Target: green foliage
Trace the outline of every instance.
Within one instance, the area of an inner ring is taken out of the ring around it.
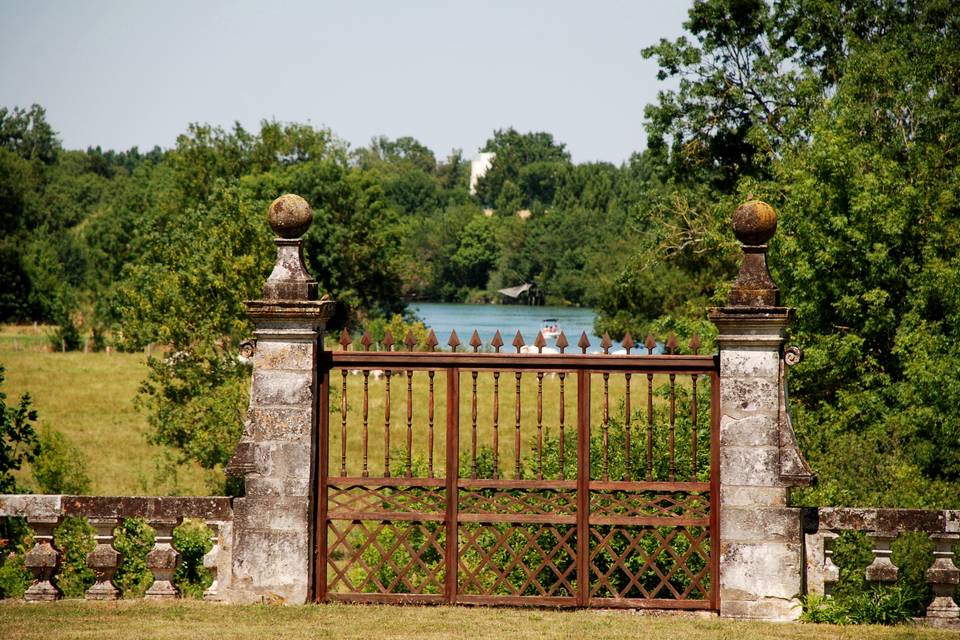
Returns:
[[[31,462],[31,472],[41,492],[51,494],[86,494],[90,489],[91,483],[86,471],[87,461],[78,448],[67,440],[62,433],[47,426],[39,432],[40,454]]]
[[[873,544],[863,532],[845,531],[832,542],[832,559],[839,569],[839,579],[829,597],[809,595],[802,598],[804,610],[800,619],[807,622],[839,624],[898,624],[912,621],[914,617],[922,616],[932,596],[925,578],[925,572],[932,562],[932,544],[924,533],[903,533],[894,542],[892,560],[898,568],[898,579],[895,585],[870,584],[865,580],[864,571],[874,558]]]
[[[87,555],[95,548],[94,529],[85,518],[67,517],[54,532],[54,545],[61,553],[60,567],[57,576],[57,584],[66,598],[80,598],[88,588],[95,583],[95,574],[86,564]]]
[[[0,565],[0,599],[21,599],[32,582],[32,575],[26,568],[24,564],[24,553],[5,552],[3,561]]]
[[[0,493],[15,493],[19,490],[12,472],[20,469],[23,463],[34,461],[41,451],[41,443],[34,426],[38,416],[37,411],[31,407],[31,399],[29,394],[23,394],[17,405],[10,407],[6,406],[6,394],[0,391]],[[4,380],[4,367],[0,364],[0,387]]]
[[[175,529],[173,542],[174,546],[181,554],[181,561],[174,575],[174,583],[182,596],[193,598],[202,598],[203,591],[212,584],[212,578],[207,570],[203,566],[203,556],[211,550],[213,545],[209,529],[203,521],[187,519]]]
[[[155,537],[155,532],[147,523],[144,518],[125,518],[115,532],[113,546],[121,555],[121,562],[114,576],[113,582],[120,590],[124,598],[141,598],[153,582],[153,576],[147,565],[147,555],[153,548]]]
[[[804,609],[800,619],[805,622],[846,625],[851,624],[869,624],[892,625],[912,622],[916,610],[922,599],[911,587],[904,585],[896,585],[891,587],[872,587],[859,593],[842,598],[808,595],[801,598]]]
[[[25,555],[32,547],[33,537],[25,518],[8,518],[0,519],[0,599],[7,598],[20,598],[32,582],[32,575],[26,568],[24,562]]]

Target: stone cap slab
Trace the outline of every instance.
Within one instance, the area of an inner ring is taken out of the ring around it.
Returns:
[[[182,518],[192,518],[215,521],[229,521],[233,519],[232,498],[219,496],[207,497],[100,496],[46,495],[34,495],[17,494],[13,495],[0,495],[0,517],[44,518],[54,516],[100,518],[142,517],[150,521],[176,521]]]
[[[895,533],[913,531],[933,534],[944,533],[954,533],[960,531],[960,511],[915,509],[869,508],[814,507],[804,509],[803,521],[805,533],[815,533],[822,530],[833,531],[857,531]]]

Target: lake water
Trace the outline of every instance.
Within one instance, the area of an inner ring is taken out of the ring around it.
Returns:
[[[595,347],[599,345],[600,338],[594,334],[595,312],[588,308],[514,305],[434,303],[413,303],[410,308],[426,325],[434,330],[440,343],[445,345],[452,330],[456,330],[462,344],[467,344],[473,331],[477,330],[485,345],[492,340],[496,331],[500,330],[505,346],[512,343],[515,334],[519,329],[527,345],[532,345],[546,318],[555,318],[560,329],[564,332],[572,348],[584,330]],[[547,343],[553,347],[553,340]]]

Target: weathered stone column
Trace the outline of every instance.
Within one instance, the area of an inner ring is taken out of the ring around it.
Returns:
[[[710,309],[709,317],[719,329],[720,373],[720,614],[725,617],[784,620],[797,618],[801,612],[797,598],[802,591],[802,536],[799,510],[786,507],[790,486],[808,484],[813,477],[797,447],[787,408],[784,365],[799,358],[799,351],[789,351],[785,362],[783,346],[785,333],[794,309],[779,307],[779,291],[769,275],[766,262],[767,243],[776,230],[776,213],[764,202],[747,202],[733,214],[733,231],[743,245],[744,259],[726,307]]]
[[[323,331],[333,309],[333,301],[316,300],[316,282],[308,275],[303,262],[301,237],[311,225],[313,214],[306,201],[295,195],[283,195],[271,204],[268,219],[276,237],[277,261],[265,285],[263,299],[247,302],[247,310],[255,325],[255,343],[247,346],[253,357],[253,378],[245,431],[227,471],[245,479],[245,497],[234,502],[232,580],[223,597],[236,602],[270,600],[275,602],[304,603],[311,598],[313,547],[312,534],[315,448],[317,438],[319,385],[317,361],[323,346]]]

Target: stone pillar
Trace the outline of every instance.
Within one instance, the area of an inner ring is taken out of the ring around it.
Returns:
[[[743,245],[744,259],[726,307],[710,309],[709,317],[719,329],[720,373],[720,614],[725,617],[777,620],[795,619],[801,611],[797,597],[801,594],[803,562],[800,509],[787,508],[789,486],[808,484],[812,479],[809,468],[797,448],[787,408],[785,365],[799,360],[799,350],[789,351],[784,358],[785,331],[793,315],[793,309],[779,306],[779,291],[770,277],[766,262],[767,243],[776,230],[776,214],[767,203],[749,202],[738,208],[733,217],[733,231]]]
[[[333,301],[316,300],[316,282],[308,275],[303,262],[301,237],[311,225],[313,213],[306,201],[295,195],[283,195],[271,204],[268,219],[276,237],[277,257],[275,267],[265,284],[263,299],[247,302],[247,312],[255,324],[254,341],[245,348],[253,359],[253,375],[250,400],[244,434],[228,467],[228,473],[245,478],[245,497],[234,501],[232,576],[229,589],[224,589],[224,598],[236,602],[264,601],[303,603],[312,599],[313,564],[314,449],[317,439],[319,384],[317,361],[323,348],[323,329],[333,310]]]

